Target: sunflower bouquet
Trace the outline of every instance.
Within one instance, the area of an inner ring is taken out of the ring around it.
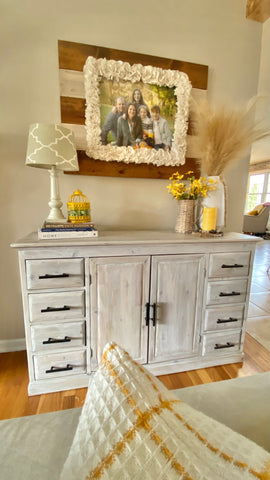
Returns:
[[[177,200],[196,200],[207,196],[209,191],[215,190],[215,182],[212,178],[200,177],[197,180],[193,174],[193,171],[189,171],[184,174],[179,174],[179,172],[176,172],[168,179],[172,181],[167,187],[169,193],[173,195]]]

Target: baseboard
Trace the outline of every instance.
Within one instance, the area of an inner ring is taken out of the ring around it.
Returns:
[[[26,345],[25,338],[20,338],[18,339],[4,340],[0,340],[0,353],[4,353],[9,352],[26,350]]]

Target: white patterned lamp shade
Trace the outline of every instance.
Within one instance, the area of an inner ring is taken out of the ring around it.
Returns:
[[[64,222],[66,220],[61,210],[62,204],[59,194],[58,177],[59,171],[79,171],[78,161],[73,132],[69,129],[61,125],[36,123],[31,125],[30,124],[26,160],[26,165],[41,168],[45,168],[50,170],[51,186],[50,211],[47,222]]]

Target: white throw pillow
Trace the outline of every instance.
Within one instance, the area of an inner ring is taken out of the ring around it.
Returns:
[[[101,364],[90,382],[86,400],[79,421],[77,430],[68,456],[62,471],[61,480],[86,480],[97,479],[120,480],[172,480],[176,479],[191,480],[254,480],[258,479],[265,480],[269,479],[270,455],[259,446],[225,426],[197,411],[178,399],[144,368],[132,360],[128,353],[114,343],[105,347]]]

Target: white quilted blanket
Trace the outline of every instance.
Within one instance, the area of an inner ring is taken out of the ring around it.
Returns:
[[[176,479],[189,480],[270,480],[270,455],[259,446],[225,426],[197,411],[177,399],[154,377],[145,369],[134,362],[128,354],[114,343],[105,348],[101,365],[90,383],[85,404],[82,411],[75,437],[61,475],[61,480],[88,480],[93,479],[128,480],[172,480]]]

